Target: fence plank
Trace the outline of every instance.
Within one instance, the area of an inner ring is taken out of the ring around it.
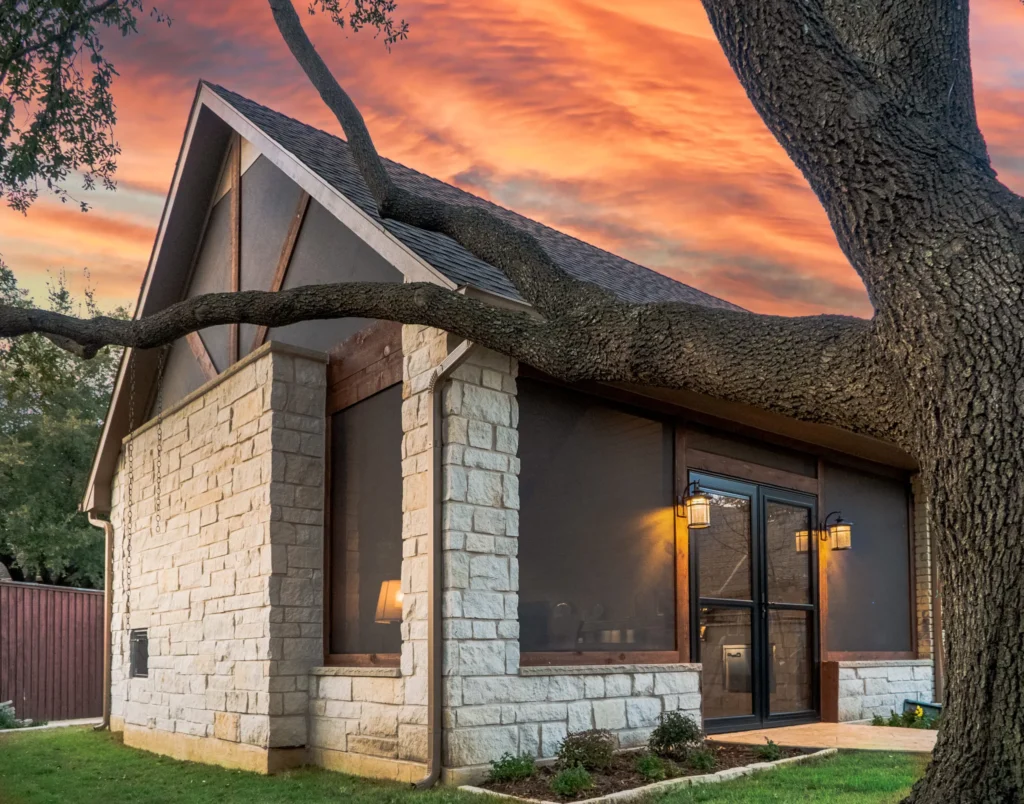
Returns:
[[[13,699],[18,717],[51,720],[94,717],[102,715],[103,592],[99,591],[4,581],[0,585],[0,702]]]

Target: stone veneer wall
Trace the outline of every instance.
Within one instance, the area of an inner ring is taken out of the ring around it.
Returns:
[[[518,605],[519,469],[515,361],[488,350],[474,348],[439,390],[443,401],[443,508],[444,586],[443,602],[444,660],[444,763],[448,779],[474,778],[505,751],[551,758],[567,732],[593,728],[610,728],[623,748],[643,743],[663,712],[678,709],[700,719],[700,665],[562,667],[520,667]],[[405,435],[405,556],[403,571],[407,641],[403,648],[403,675],[421,670],[425,662],[425,601],[419,591],[426,589],[425,538],[428,533],[430,434],[426,432],[429,377],[448,352],[449,337],[427,328],[404,327],[406,399],[403,415]]]
[[[113,488],[114,572],[112,698],[113,726],[124,729],[126,743],[175,756],[265,771],[304,759],[309,670],[322,656],[322,590],[325,356],[273,343],[259,349],[129,436],[133,443],[130,617],[126,624],[124,519],[128,495],[124,448]],[[149,628],[149,677],[130,679],[125,628]],[[155,528],[157,450],[162,471],[159,481],[161,528]]]
[[[868,719],[878,715],[887,717],[891,711],[902,712],[904,700],[909,699],[929,702],[933,701],[933,665],[930,659],[912,660],[868,661],[844,661],[839,663],[839,718],[840,722]]]

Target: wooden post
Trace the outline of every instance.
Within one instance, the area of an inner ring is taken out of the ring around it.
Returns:
[[[821,680],[821,718],[823,722],[839,723],[839,662],[833,661],[823,661],[822,665]]]

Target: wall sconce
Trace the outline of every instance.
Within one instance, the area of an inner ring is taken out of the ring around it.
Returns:
[[[831,550],[843,550],[850,549],[852,545],[852,522],[845,521],[838,510],[829,514],[825,519],[821,527],[821,539],[830,541]],[[835,522],[829,522],[835,516]]]
[[[699,529],[710,527],[710,500],[707,494],[699,485],[698,481],[693,481],[687,487],[685,495],[677,496],[676,501],[676,515],[687,519],[689,528]]]
[[[379,624],[393,624],[402,622],[402,603],[404,595],[401,590],[401,580],[391,580],[382,582],[375,615],[375,622]]]

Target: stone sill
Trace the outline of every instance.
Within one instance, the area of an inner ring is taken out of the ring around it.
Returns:
[[[402,678],[401,668],[396,667],[366,667],[344,666],[326,666],[311,668],[310,674],[316,676],[338,676],[361,677],[392,678]]]
[[[933,659],[895,659],[893,660],[848,661],[841,661],[838,663],[841,668],[858,668],[881,667],[922,666],[933,666]]]
[[[700,672],[703,667],[700,663],[678,663],[674,664],[619,664],[548,666],[530,666],[520,667],[519,676],[601,675],[610,675],[636,673],[663,673]]]

